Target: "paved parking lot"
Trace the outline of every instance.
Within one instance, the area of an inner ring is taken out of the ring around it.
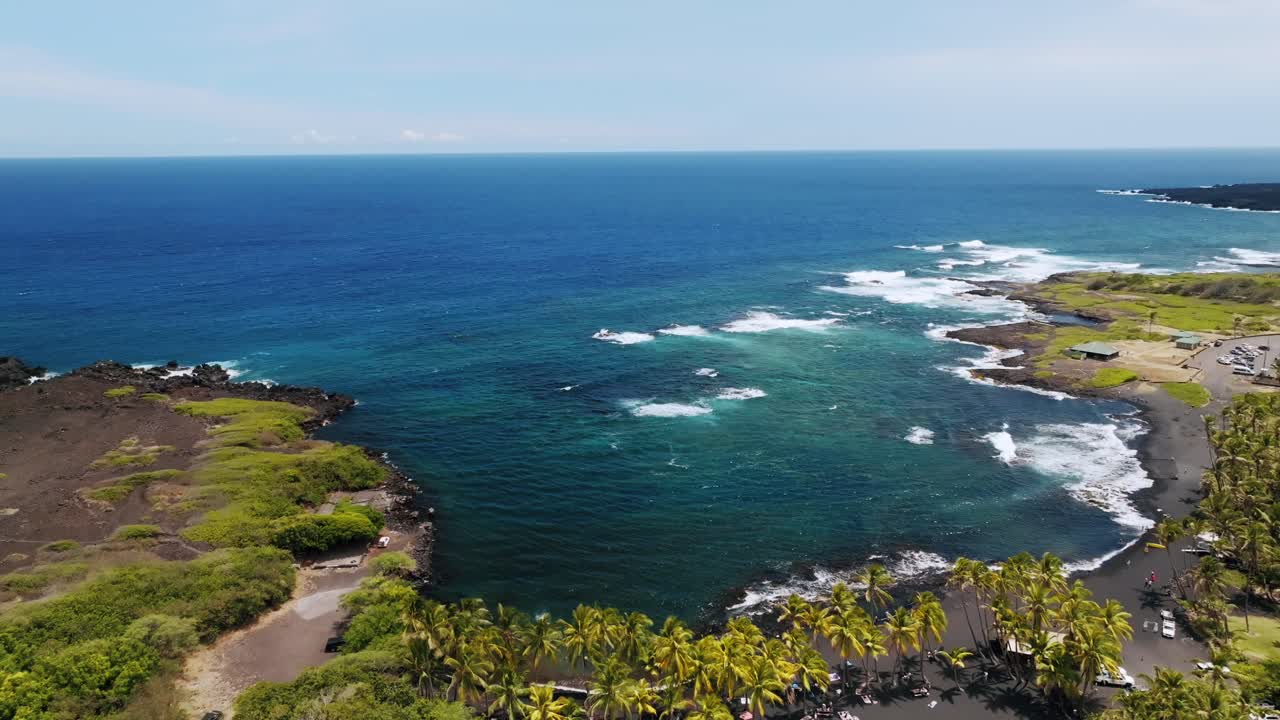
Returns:
[[[1217,357],[1228,354],[1234,348],[1243,344],[1259,347],[1263,346],[1270,347],[1253,364],[1254,369],[1261,370],[1269,367],[1280,354],[1280,334],[1267,335],[1230,339],[1224,339],[1222,346],[1205,348],[1188,363],[1188,367],[1202,370],[1195,380],[1205,386],[1215,398],[1227,398],[1236,394],[1265,388],[1252,384],[1252,377],[1233,374],[1231,366],[1217,363]]]

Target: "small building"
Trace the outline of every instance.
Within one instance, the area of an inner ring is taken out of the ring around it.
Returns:
[[[1178,349],[1189,350],[1196,350],[1202,343],[1202,337],[1192,334],[1187,334],[1175,339],[1175,344]]]
[[[1120,353],[1119,349],[1105,343],[1096,341],[1092,341],[1073,346],[1069,350],[1070,353],[1085,359],[1107,361],[1117,357]]]
[[[1190,336],[1198,337],[1198,334],[1192,331],[1175,330],[1174,332],[1170,334],[1170,340],[1175,341],[1175,342],[1185,337]]]

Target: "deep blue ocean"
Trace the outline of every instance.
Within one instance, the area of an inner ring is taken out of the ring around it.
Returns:
[[[1004,300],[967,295],[963,278],[1033,279],[1076,268],[1211,269],[1280,261],[1280,216],[1158,204],[1097,189],[1277,180],[1280,151],[1147,151],[569,155],[0,161],[0,350],[61,372],[103,358],[135,363],[223,361],[246,378],[319,386],[355,395],[361,404],[323,435],[378,447],[421,483],[438,514],[441,591],[559,612],[584,600],[692,618],[801,589],[820,589],[876,554],[901,575],[925,571],[961,555],[993,560],[1020,550],[1053,550],[1084,566],[1128,543],[1145,523],[1126,497],[1148,483],[1131,450],[1141,429],[1127,406],[1058,398],[972,382],[963,368],[995,359],[988,349],[939,339],[945,327],[1019,317],[1023,309]]]

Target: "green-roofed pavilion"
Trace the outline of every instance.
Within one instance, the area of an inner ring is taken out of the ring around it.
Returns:
[[[1080,355],[1087,359],[1104,360],[1109,360],[1119,356],[1120,350],[1109,344],[1097,341],[1091,341],[1073,346],[1069,350],[1071,353]]]

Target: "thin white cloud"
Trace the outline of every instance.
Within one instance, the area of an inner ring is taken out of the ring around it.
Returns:
[[[460,142],[466,140],[464,135],[448,132],[439,132],[431,136],[432,141],[440,143],[449,143]]]
[[[405,129],[400,132],[400,139],[409,142],[420,142],[426,139],[425,133],[410,129]]]
[[[299,133],[296,133],[291,136],[290,141],[295,144],[318,145],[326,145],[334,142],[337,138],[334,136],[324,134],[314,129],[310,129]]]

